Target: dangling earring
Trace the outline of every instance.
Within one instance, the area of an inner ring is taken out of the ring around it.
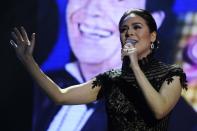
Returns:
[[[151,46],[152,51],[154,49],[154,45],[152,41]]]

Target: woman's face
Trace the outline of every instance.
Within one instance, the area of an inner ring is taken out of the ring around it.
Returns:
[[[143,18],[139,16],[134,14],[130,14],[123,23],[120,28],[120,37],[122,44],[122,46],[124,46],[127,39],[131,39],[135,41],[136,43],[134,45],[137,50],[138,57],[139,59],[146,56],[150,53],[151,50],[150,49],[151,43],[155,41],[156,39],[156,32],[153,32],[151,33],[148,26],[147,26],[146,22]]]
[[[120,52],[121,46],[119,38],[118,23],[120,18],[125,10],[132,8],[140,8],[145,9],[145,0],[132,0],[132,4],[129,0],[118,1],[120,0],[69,0],[67,10],[67,16],[68,32],[71,48],[73,52],[79,61],[87,63],[96,64],[103,62],[109,59],[113,56],[118,56],[120,60]]]

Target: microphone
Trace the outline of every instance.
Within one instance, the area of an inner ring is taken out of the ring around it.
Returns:
[[[129,68],[130,62],[129,56],[124,56],[123,60],[123,64],[124,66],[128,66]],[[133,45],[137,44],[136,43],[136,41],[132,39],[127,38],[129,39],[126,40],[126,44],[125,45],[129,44],[128,45],[130,44]]]
[[[135,45],[136,44],[136,40],[134,40],[129,38],[126,40],[126,44],[131,44]]]

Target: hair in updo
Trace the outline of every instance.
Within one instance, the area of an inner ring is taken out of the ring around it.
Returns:
[[[157,34],[157,26],[155,21],[153,17],[150,12],[146,11],[148,10],[138,9],[132,9],[127,11],[126,11],[120,19],[119,24],[119,32],[121,29],[121,27],[123,23],[127,17],[128,16],[131,14],[135,14],[135,15],[139,16],[144,19],[149,29],[149,30],[151,33],[155,31]],[[154,49],[152,49],[153,53],[159,46],[159,42],[157,36],[156,39],[153,43],[154,45]]]

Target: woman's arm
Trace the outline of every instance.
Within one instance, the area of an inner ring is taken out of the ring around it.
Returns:
[[[97,95],[100,89],[100,87],[98,87],[92,88],[92,84],[94,80],[94,79],[82,84],[76,85],[62,89],[47,76],[39,67],[35,61],[32,55],[33,50],[35,42],[35,35],[33,32],[32,36],[31,41],[29,40],[26,32],[24,28],[22,26],[21,29],[21,33],[16,27],[12,33],[12,35],[16,43],[12,40],[10,42],[13,46],[16,52],[18,58],[19,58],[30,74],[36,82],[53,101],[58,104],[78,104],[89,103],[95,101],[97,97]]]
[[[135,77],[144,96],[150,108],[154,114],[156,119],[160,119],[167,115],[172,109],[176,104],[181,94],[181,84],[179,78],[180,77],[174,76],[173,78],[174,80],[170,83],[168,84],[165,80],[161,87],[159,92],[156,91],[151,84],[145,75],[140,68],[138,62],[137,53],[137,49],[133,47],[130,45],[132,47],[126,47],[121,51],[123,51],[122,56],[123,57],[126,55],[128,55],[130,59],[130,66],[132,69],[134,73]],[[130,49],[129,50],[129,51],[126,50]]]
[[[144,74],[139,67],[135,66],[137,67],[133,67],[133,70],[137,81],[139,85],[141,90],[144,95],[147,102],[154,114],[157,119],[160,119],[166,116],[172,109],[176,104],[181,94],[181,86],[180,82],[179,77],[175,76],[173,78],[174,80],[170,83],[168,85],[167,81],[164,81],[158,93],[152,86]]]
[[[46,75],[45,75],[39,67],[35,62],[32,62],[35,60],[31,59],[28,65],[26,65],[27,69],[30,73],[31,75],[37,83],[51,99],[57,104],[82,104],[89,103],[95,101],[100,88],[98,87],[92,88],[92,84],[94,80],[94,79],[82,84],[76,85],[75,85],[62,89],[55,83]]]

